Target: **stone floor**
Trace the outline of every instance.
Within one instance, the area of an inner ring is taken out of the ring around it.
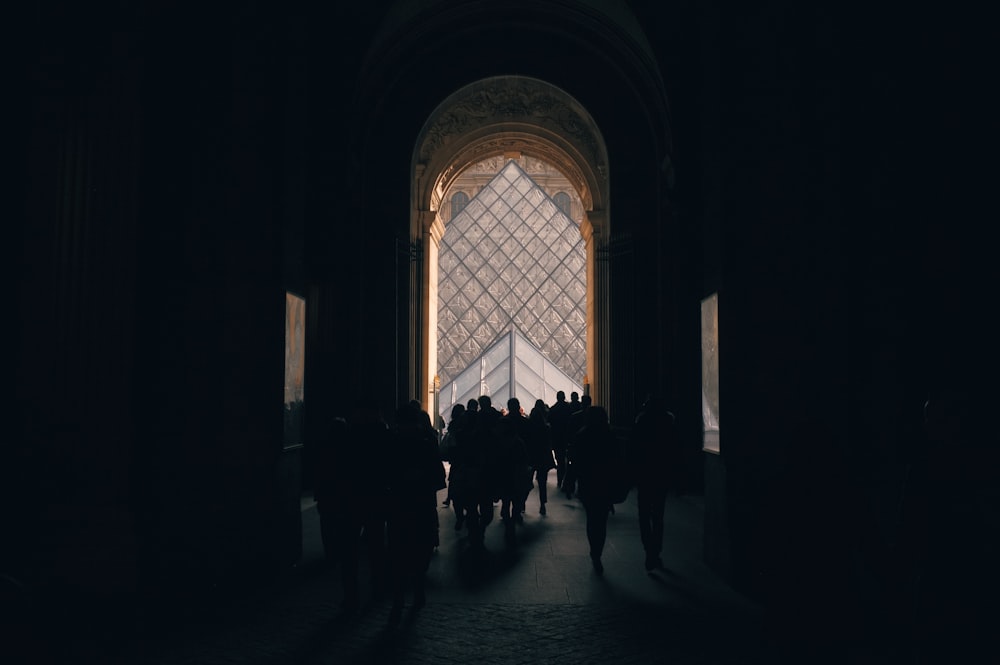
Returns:
[[[774,631],[767,631],[764,611],[726,585],[704,565],[702,554],[703,505],[698,495],[668,499],[664,561],[666,569],[646,573],[633,496],[610,517],[603,576],[596,575],[588,558],[582,504],[557,492],[551,474],[547,516],[540,515],[536,490],[530,496],[523,524],[518,526],[516,545],[506,545],[499,521],[489,527],[484,565],[473,566],[463,532],[456,532],[453,512],[440,505],[440,544],[428,572],[427,606],[417,609],[408,604],[399,623],[389,621],[390,602],[373,598],[365,586],[362,611],[347,618],[340,613],[339,570],[323,561],[315,505],[303,498],[304,552],[300,564],[279,582],[242,594],[238,603],[170,609],[170,620],[133,617],[122,622],[120,630],[81,630],[49,636],[50,642],[23,662],[42,662],[41,652],[52,655],[51,662],[168,665],[241,663],[245,664],[438,663],[553,663],[576,665],[591,663],[726,664],[777,663]]]

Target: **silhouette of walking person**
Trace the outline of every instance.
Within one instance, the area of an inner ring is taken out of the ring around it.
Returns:
[[[455,431],[457,439],[452,450],[453,468],[459,470],[458,475],[453,478],[451,490],[453,498],[464,516],[468,537],[468,543],[473,550],[482,550],[484,546],[485,528],[492,521],[493,511],[492,489],[488,479],[488,458],[489,448],[492,444],[491,433],[481,429],[481,415],[478,401],[473,399],[469,401],[459,426]]]
[[[606,410],[599,406],[591,406],[586,410],[584,425],[572,440],[573,463],[579,488],[579,497],[584,506],[586,517],[586,531],[593,568],[597,574],[602,574],[604,569],[601,559],[606,541],[608,518],[612,508],[615,492],[615,473],[623,461],[623,452],[617,439],[610,426]]]
[[[551,429],[553,452],[555,456],[556,468],[556,483],[558,488],[562,489],[567,469],[567,451],[569,435],[568,422],[570,416],[573,412],[573,407],[566,400],[564,391],[557,391],[556,396],[556,401],[549,410],[548,419]]]
[[[665,505],[669,491],[677,489],[680,463],[674,430],[675,415],[665,408],[662,398],[654,395],[647,398],[635,420],[628,457],[637,491],[637,505],[641,539],[645,553],[645,570],[664,569],[661,557],[663,542]]]
[[[463,480],[462,475],[464,471],[460,453],[456,454],[460,438],[462,435],[461,430],[466,421],[465,417],[466,409],[464,404],[458,403],[453,406],[446,432],[440,445],[442,460],[449,462],[448,477],[448,493],[443,505],[452,507],[456,517],[455,530],[459,531],[463,528],[465,519],[465,503],[456,497],[461,493]]]
[[[567,422],[568,435],[566,456],[567,462],[567,470],[563,482],[563,491],[567,498],[571,498],[576,491],[578,477],[574,465],[574,456],[573,447],[576,436],[585,424],[586,413],[592,405],[592,398],[586,394],[578,400],[576,392],[572,393],[571,407],[574,403],[579,405],[570,415]]]
[[[501,503],[501,515],[504,520],[513,520],[508,525],[508,536],[512,537],[514,522],[522,522],[526,499],[532,484],[532,471],[527,447],[530,424],[524,415],[518,398],[512,396],[507,403],[507,413],[498,424],[499,443],[504,447],[504,455],[502,461],[508,468]]]
[[[380,418],[376,404],[365,401],[357,404],[350,423],[343,418],[334,418],[330,440],[318,450],[315,495],[325,553],[330,561],[339,560],[343,592],[343,611],[349,614],[360,607],[360,564],[361,544],[365,544],[369,557],[372,586],[376,595],[381,592],[385,582],[384,557],[385,548],[386,490],[377,476],[373,477],[368,471],[377,467],[388,446],[388,428]]]
[[[390,567],[392,578],[393,604],[390,618],[395,621],[401,615],[406,589],[412,589],[415,609],[426,604],[425,577],[434,548],[438,543],[437,491],[446,487],[444,468],[440,459],[437,438],[426,414],[411,404],[398,408],[386,472],[390,497],[387,529]]]
[[[538,399],[532,409],[528,418],[529,426],[527,433],[527,444],[529,460],[538,487],[539,511],[540,515],[546,515],[547,491],[547,480],[549,471],[555,467],[551,428],[547,418],[548,410],[543,400]]]

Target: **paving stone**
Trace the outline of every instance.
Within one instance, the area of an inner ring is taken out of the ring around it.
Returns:
[[[177,621],[166,627],[149,626],[134,635],[123,635],[115,654],[89,647],[93,662],[124,665],[168,665],[240,663],[244,665],[399,664],[556,664],[623,663],[673,665],[712,663],[737,665],[772,662],[763,636],[761,609],[726,586],[702,562],[699,530],[701,505],[698,496],[669,500],[664,560],[670,570],[646,574],[633,503],[622,504],[610,518],[604,576],[594,574],[587,553],[583,511],[576,500],[550,500],[548,515],[527,514],[514,547],[504,543],[502,528],[491,524],[486,541],[488,551],[478,559],[468,551],[463,532],[454,532],[454,514],[443,506],[440,511],[441,541],[428,573],[428,604],[417,611],[408,605],[398,623],[391,623],[389,602],[371,597],[365,580],[362,609],[350,617],[341,616],[339,570],[322,564],[314,508],[304,502],[304,561],[274,588],[252,595],[231,607],[198,614],[200,623]],[[87,662],[83,649],[76,662]]]

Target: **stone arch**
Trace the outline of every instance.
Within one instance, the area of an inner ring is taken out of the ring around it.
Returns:
[[[595,259],[609,233],[609,181],[607,152],[601,132],[587,110],[568,93],[544,81],[524,76],[497,76],[474,82],[449,95],[432,113],[420,132],[412,158],[411,241],[421,248],[413,277],[419,284],[419,303],[412,308],[414,337],[411,370],[415,385],[421,386],[421,402],[431,412],[435,385],[434,369],[437,364],[437,261],[439,244],[447,221],[438,214],[449,186],[465,170],[483,159],[499,155],[531,156],[552,164],[571,182],[585,208],[581,229],[587,256],[587,369],[594,392],[599,394],[603,384],[596,357],[602,331],[594,324],[605,314],[606,284]]]

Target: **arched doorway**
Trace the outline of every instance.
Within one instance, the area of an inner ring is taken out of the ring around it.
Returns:
[[[609,195],[608,158],[603,138],[591,115],[570,94],[542,80],[521,76],[498,76],[477,81],[453,93],[433,111],[419,134],[411,161],[410,242],[421,249],[411,264],[411,284],[415,285],[410,307],[411,353],[410,376],[412,389],[429,412],[433,402],[435,369],[437,365],[437,281],[438,249],[446,224],[440,213],[445,193],[458,175],[477,162],[498,155],[517,157],[524,155],[544,160],[559,170],[571,182],[585,210],[580,229],[586,246],[587,305],[586,310],[586,365],[592,394],[598,401],[607,382],[602,347],[607,344],[606,326],[597,323],[607,319],[607,275],[597,259],[610,235],[608,208]]]

